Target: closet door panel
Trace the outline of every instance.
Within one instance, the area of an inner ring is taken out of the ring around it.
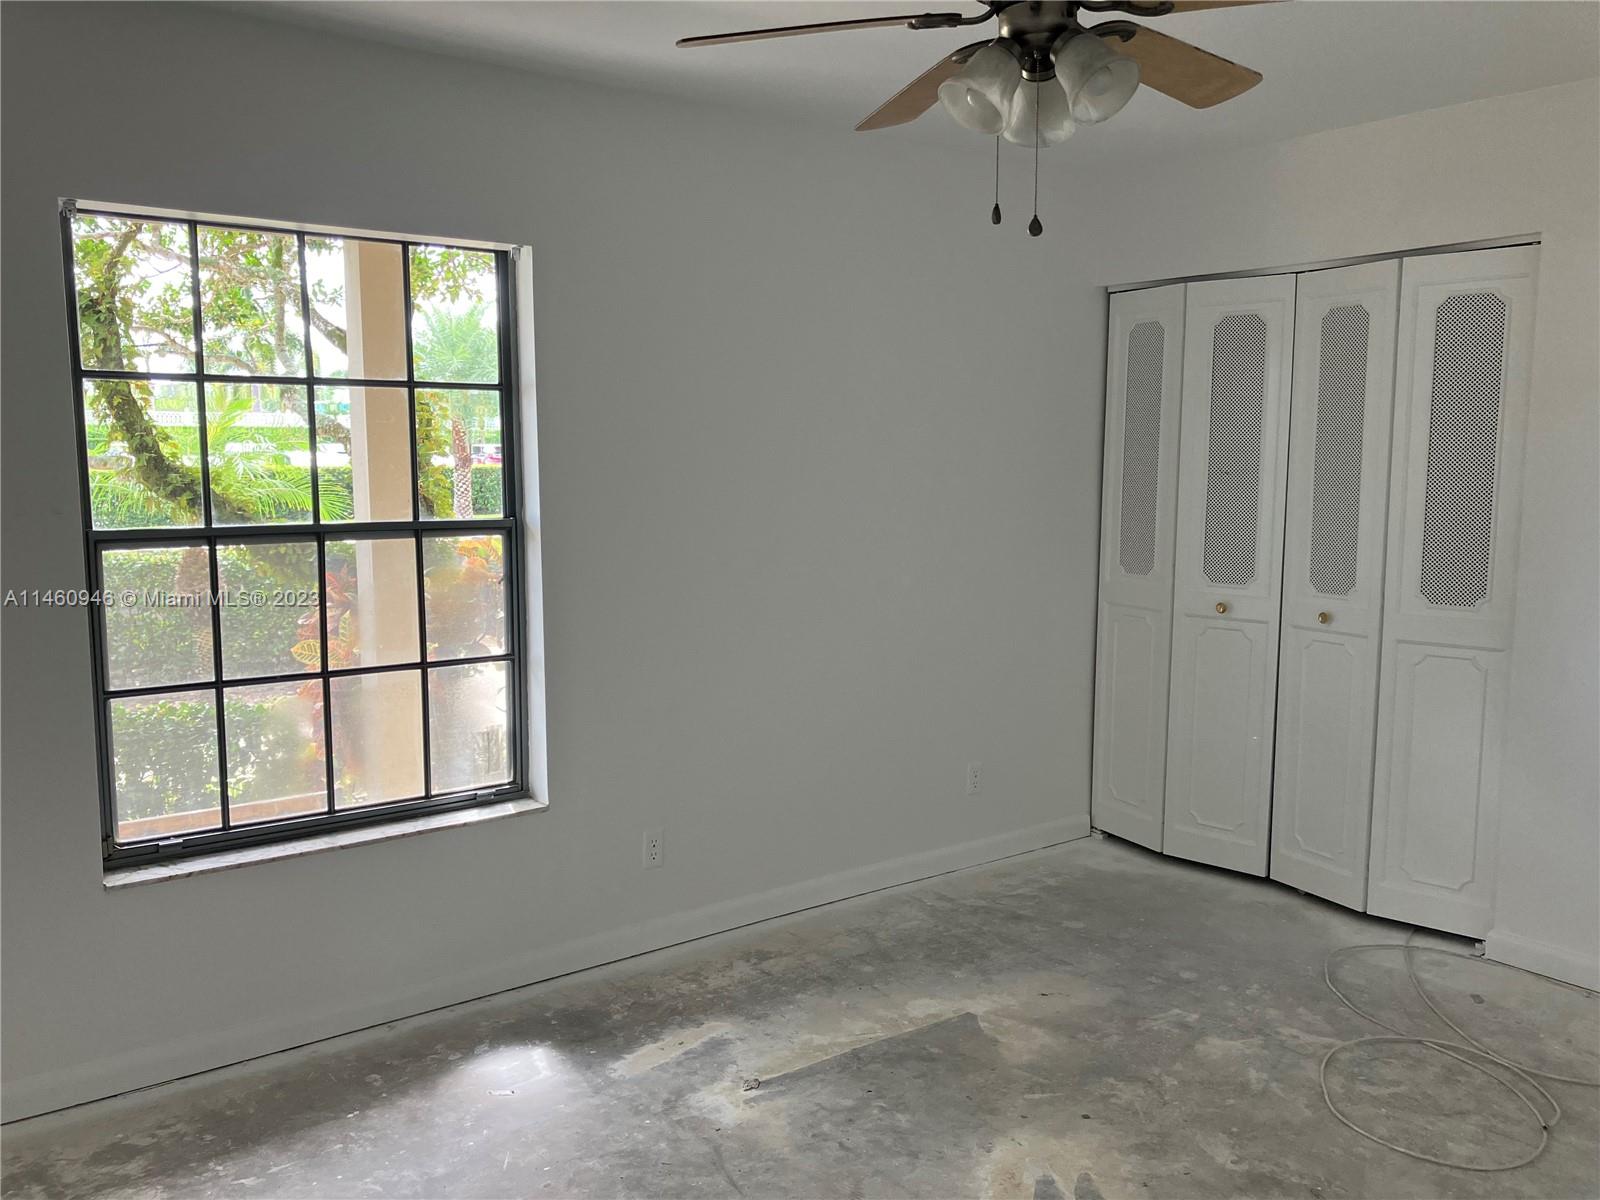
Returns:
[[[1108,336],[1107,387],[1091,808],[1095,827],[1158,850],[1161,846],[1171,628],[1172,560],[1185,288],[1182,284],[1111,296]]]
[[[1263,704],[1271,652],[1266,621],[1251,620],[1219,621],[1185,615],[1174,639],[1182,648],[1173,708],[1185,712],[1181,791],[1185,807],[1169,812],[1169,824],[1180,832],[1171,853],[1259,873],[1254,864],[1259,843],[1258,814],[1264,745],[1257,734],[1267,716]]]
[[[1527,407],[1537,249],[1526,247],[1407,259],[1403,265],[1393,462],[1368,907],[1374,913],[1477,937],[1487,932],[1492,920],[1494,858],[1500,812],[1499,777],[1509,671],[1523,434]]]
[[[1164,848],[1170,854],[1261,875],[1267,868],[1287,432],[1295,283],[1293,275],[1189,284],[1186,307],[1177,530],[1174,565],[1174,613]]]
[[[1274,879],[1357,909],[1365,905],[1382,598],[1383,554],[1389,463],[1399,262],[1385,262],[1304,274],[1298,280],[1282,604],[1273,796],[1271,875]]]

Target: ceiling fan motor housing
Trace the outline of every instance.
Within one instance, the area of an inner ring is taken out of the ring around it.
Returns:
[[[1024,81],[1039,82],[1054,79],[1056,72],[1053,51],[1069,39],[1089,32],[1101,37],[1114,36],[1127,40],[1138,28],[1129,22],[1113,21],[1086,28],[1077,21],[1077,12],[1084,8],[1102,11],[1114,10],[1153,15],[1168,8],[1169,4],[1141,4],[1134,0],[1104,0],[1090,5],[1078,0],[1017,0],[1011,3],[990,5],[997,15],[998,43],[1003,45],[1018,59]]]

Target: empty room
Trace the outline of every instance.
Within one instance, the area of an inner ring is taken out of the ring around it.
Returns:
[[[0,1191],[6,1199],[451,1197],[1600,1200],[1600,4],[1586,0],[977,0],[926,12],[885,0],[316,0],[82,3],[3,0],[0,730]]]

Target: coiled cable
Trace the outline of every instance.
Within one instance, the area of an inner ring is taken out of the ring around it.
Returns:
[[[1322,1059],[1318,1074],[1324,1101],[1335,1118],[1360,1135],[1387,1148],[1416,1159],[1437,1165],[1478,1172],[1496,1172],[1519,1168],[1535,1161],[1549,1145],[1550,1131],[1563,1115],[1559,1103],[1538,1079],[1587,1087],[1600,1087],[1600,1081],[1563,1075],[1517,1062],[1489,1048],[1444,1014],[1426,991],[1415,968],[1413,940],[1418,932],[1414,928],[1402,943],[1379,943],[1345,946],[1330,952],[1324,962],[1324,981],[1341,1003],[1359,1016],[1389,1031],[1389,1035],[1353,1039],[1332,1047]],[[1486,1165],[1442,1158],[1390,1141],[1355,1123],[1337,1108],[1328,1089],[1328,1065],[1338,1054],[1358,1046],[1371,1044],[1418,1045],[1449,1057],[1489,1077],[1517,1097],[1539,1124],[1538,1146],[1515,1161]],[[1457,1042],[1410,1034],[1358,1006],[1333,982],[1333,965],[1340,957],[1363,951],[1396,949],[1403,953],[1408,978],[1424,1005],[1462,1040]],[[1543,979],[1513,966],[1446,949],[1429,947],[1428,952],[1479,962]],[[1489,1069],[1487,1061],[1510,1073],[1527,1086],[1528,1091]],[[1543,981],[1590,996],[1598,995],[1588,989],[1552,980]],[[1534,1100],[1535,1096],[1548,1106],[1548,1118]]]

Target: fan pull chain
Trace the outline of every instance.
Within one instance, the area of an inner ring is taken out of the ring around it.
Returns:
[[[1039,103],[1041,82],[1035,82],[1035,144],[1033,194],[1033,215],[1028,227],[1029,236],[1036,237],[1042,234],[1043,227],[1037,212],[1040,138],[1039,131]]]
[[[1002,216],[999,201],[999,172],[1000,136],[997,133],[995,143],[994,203],[991,214],[991,221],[995,226],[1001,224]]]

